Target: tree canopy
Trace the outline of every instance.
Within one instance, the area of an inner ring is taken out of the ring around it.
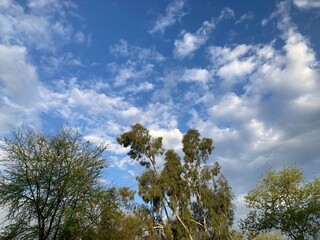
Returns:
[[[254,232],[261,232],[275,229],[280,230],[292,239],[318,239],[320,230],[320,179],[316,178],[309,182],[305,181],[301,170],[294,166],[284,168],[278,172],[269,170],[265,177],[260,180],[258,185],[245,196],[246,205],[251,209],[246,219],[242,220],[240,225],[243,230]]]
[[[130,147],[128,154],[131,158],[137,160],[141,165],[145,167],[145,171],[137,178],[139,185],[139,194],[147,205],[143,206],[147,213],[145,218],[149,223],[145,230],[146,234],[153,239],[159,239],[162,237],[169,239],[227,239],[231,236],[229,231],[233,221],[233,214],[234,206],[232,203],[233,195],[230,187],[226,179],[220,172],[220,167],[218,163],[211,164],[207,164],[207,161],[214,148],[212,143],[212,139],[206,138],[202,138],[197,130],[191,129],[184,135],[182,140],[184,157],[182,161],[180,156],[172,149],[163,149],[162,142],[162,138],[153,138],[147,129],[140,124],[131,125],[131,130],[124,133],[117,139],[118,143],[126,147]],[[157,161],[159,158],[163,158],[164,164],[163,170],[157,166]]]
[[[74,239],[85,231],[97,218],[99,202],[106,196],[100,181],[101,169],[105,167],[105,160],[101,157],[106,147],[93,145],[91,142],[82,140],[81,134],[69,128],[62,128],[55,134],[45,134],[29,129],[13,131],[11,137],[4,140],[3,150],[5,154],[1,159],[1,163],[4,168],[1,172],[0,181],[0,205],[5,206],[8,210],[6,217],[8,225],[2,234],[2,239],[37,239],[41,240],[50,239]]]

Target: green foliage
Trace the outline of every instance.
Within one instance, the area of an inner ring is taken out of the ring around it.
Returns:
[[[272,232],[262,233],[257,236],[252,239],[254,240],[282,240],[283,238],[281,231],[275,231],[277,232]]]
[[[0,177],[0,205],[4,206],[9,210],[6,219],[9,225],[2,234],[2,239],[75,239],[85,231],[97,218],[97,207],[104,196],[104,191],[99,182],[101,170],[106,165],[101,156],[106,147],[102,146],[95,147],[91,142],[83,141],[80,134],[70,129],[60,129],[55,135],[46,135],[29,129],[12,132],[12,137],[4,140],[3,150],[5,154],[1,162],[5,168]]]
[[[128,154],[131,158],[138,161],[141,165],[146,167],[145,171],[137,178],[139,185],[139,194],[147,205],[143,208],[141,208],[143,215],[140,214],[145,221],[144,230],[149,239],[160,239],[165,237],[167,239],[231,239],[230,229],[233,219],[233,211],[234,207],[232,203],[233,195],[227,181],[220,172],[220,167],[218,163],[208,166],[207,161],[214,148],[211,139],[207,138],[202,138],[197,130],[189,130],[184,136],[182,141],[184,157],[182,161],[179,155],[173,150],[164,150],[162,146],[162,138],[154,138],[150,136],[149,131],[139,124],[131,125],[131,130],[124,133],[117,139],[118,143],[126,147],[130,147]],[[156,160],[163,156],[165,152],[164,161],[164,167],[162,171],[157,168]]]
[[[131,158],[137,160],[143,166],[150,167],[150,164],[155,165],[155,156],[163,153],[162,144],[162,138],[153,138],[149,135],[149,131],[140,124],[136,124],[131,127],[131,131],[124,133],[117,139],[118,143],[126,147],[130,147],[128,154]]]
[[[245,220],[241,220],[241,229],[254,232],[261,232],[276,229],[281,231],[293,239],[316,239],[319,237],[320,227],[320,179],[316,178],[312,181],[308,183],[304,180],[302,172],[295,167],[286,167],[279,172],[269,170],[266,177],[260,180],[258,185],[253,189],[249,193],[245,198],[248,207],[252,209]]]

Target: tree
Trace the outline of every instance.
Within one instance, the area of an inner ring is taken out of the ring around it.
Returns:
[[[184,178],[186,183],[189,188],[187,189],[191,205],[193,219],[197,224],[197,238],[206,239],[226,239],[230,238],[230,228],[233,222],[234,208],[232,203],[233,195],[230,187],[225,177],[220,172],[220,166],[217,162],[211,165],[207,165],[207,161],[214,148],[212,144],[212,139],[206,138],[201,139],[199,132],[197,130],[191,129],[183,137],[182,144],[183,142],[184,162]]]
[[[162,138],[153,138],[149,133],[149,131],[140,124],[131,125],[131,130],[124,133],[117,139],[118,143],[126,147],[130,147],[128,154],[131,158],[138,161],[141,165],[145,167],[145,171],[137,178],[139,185],[139,194],[147,205],[145,209],[149,216],[144,217],[150,223],[146,229],[149,235],[149,239],[158,239],[164,237],[167,239],[226,239],[230,238],[230,229],[233,219],[233,211],[234,207],[232,202],[233,195],[227,181],[220,172],[220,167],[218,163],[211,165],[206,163],[213,149],[212,140],[208,138],[202,138],[197,130],[189,130],[182,139],[184,156],[182,161],[180,157],[173,149],[165,150],[162,146]],[[162,157],[164,161],[164,166],[161,170],[155,162]]]
[[[6,153],[2,156],[1,163],[4,168],[0,176],[0,205],[9,209],[5,219],[10,223],[2,232],[2,239],[37,239],[41,240],[52,239],[76,239],[91,226],[101,212],[100,201],[106,201],[106,192],[100,183],[101,170],[105,167],[105,161],[102,156],[106,146],[96,146],[88,141],[83,141],[81,135],[69,128],[62,128],[55,134],[45,134],[29,129],[13,131],[11,137],[4,139],[4,145],[1,149]]]
[[[245,196],[245,200],[248,207],[252,209],[249,213],[246,219],[240,222],[240,227],[244,230],[258,233],[270,230],[280,230],[292,239],[318,239],[320,230],[320,179],[316,178],[309,183],[304,180],[302,171],[295,167],[284,167],[281,171],[277,172],[269,170],[265,178],[260,179],[259,184]]]

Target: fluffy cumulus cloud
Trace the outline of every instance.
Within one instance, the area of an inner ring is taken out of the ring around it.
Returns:
[[[209,47],[211,60],[213,64],[212,71],[224,81],[230,80],[230,76],[234,77],[237,83],[242,82],[242,91],[237,92],[237,87],[224,88],[224,93],[214,99],[211,106],[207,107],[207,118],[201,118],[196,112],[191,112],[192,118],[189,125],[199,129],[204,134],[212,136],[217,147],[216,154],[227,174],[231,176],[231,183],[239,186],[235,191],[238,196],[246,191],[248,183],[257,175],[245,177],[248,168],[258,173],[272,166],[276,168],[294,163],[304,167],[308,172],[312,172],[312,166],[319,163],[319,148],[316,143],[320,142],[320,107],[319,103],[320,81],[320,70],[316,56],[307,39],[299,33],[296,27],[291,21],[286,11],[282,11],[278,25],[282,32],[281,37],[284,41],[284,45],[277,49],[272,42],[264,45],[243,45],[219,47],[215,46]],[[232,68],[230,63],[241,63],[251,62],[253,67]],[[221,74],[227,67],[228,75]],[[243,177],[232,177],[232,175],[238,175]]]
[[[205,44],[208,39],[210,34],[214,28],[215,26],[214,22],[210,21],[204,21],[202,25],[194,34],[187,32],[182,32],[181,35],[181,39],[179,39],[175,40],[174,47],[175,45],[174,52],[174,56],[177,58],[184,58],[191,55],[197,50],[204,44]]]
[[[42,107],[41,104],[41,94],[42,86],[38,79],[35,67],[27,60],[27,51],[25,47],[6,45],[0,44],[0,100],[1,104],[0,119],[0,131],[4,132],[8,131],[10,125],[14,122],[18,124],[29,123],[38,124],[37,114],[37,110]]]
[[[251,73],[254,68],[255,65],[252,58],[251,60],[250,58],[245,60],[239,61],[240,60],[235,60],[226,64],[221,67],[217,73],[220,77],[230,82],[231,81],[237,78],[239,79],[240,78],[250,73]]]
[[[154,137],[162,137],[163,139],[163,147],[166,149],[172,149],[178,151],[180,151],[182,148],[182,143],[181,143],[183,135],[180,131],[180,130],[176,128],[172,129],[167,129],[151,128],[150,130],[150,134]]]
[[[252,100],[245,97],[241,97],[232,92],[231,92],[224,95],[217,104],[212,106],[212,107],[209,111],[211,115],[218,119],[224,120],[225,119],[237,119],[237,121],[246,121],[251,118],[255,114],[255,110],[253,109],[254,103]]]
[[[245,76],[253,72],[255,68],[256,64],[256,56],[252,55],[253,47],[249,45],[241,44],[233,48],[227,47],[221,47],[213,46],[209,48],[209,52],[211,60],[213,64],[213,70],[217,76],[224,80],[224,85],[229,86],[235,83],[239,83]]]

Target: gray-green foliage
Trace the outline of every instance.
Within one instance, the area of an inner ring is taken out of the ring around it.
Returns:
[[[162,138],[152,138],[148,130],[139,124],[131,125],[131,130],[124,133],[117,139],[118,143],[126,147],[130,147],[128,154],[131,158],[136,160],[143,166],[145,166],[145,171],[137,178],[139,185],[139,194],[148,205],[149,221],[151,223],[146,231],[149,233],[149,237],[157,239],[164,236],[168,239],[230,239],[230,229],[233,219],[233,211],[234,207],[232,203],[233,195],[227,181],[221,173],[219,164],[215,163],[211,165],[207,164],[207,161],[214,148],[211,139],[207,138],[202,138],[197,130],[189,130],[184,136],[182,141],[184,154],[183,161],[180,157],[174,150],[165,150],[162,146]],[[157,168],[156,160],[161,157],[164,159],[164,167],[162,171]],[[162,221],[165,216],[167,221]]]
[[[90,142],[83,141],[80,134],[68,128],[63,128],[55,134],[44,134],[28,129],[13,131],[11,137],[5,139],[2,149],[5,153],[1,160],[1,164],[4,168],[0,177],[0,204],[8,209],[6,220],[9,224],[2,233],[1,239],[75,239],[83,233],[97,218],[99,202],[105,194],[99,182],[101,171],[105,164],[102,154],[105,149],[104,145],[97,147]]]
[[[245,220],[241,220],[241,229],[251,232],[261,232],[275,229],[280,230],[292,239],[318,239],[320,230],[320,179],[316,178],[310,182],[306,182],[303,177],[302,171],[295,167],[286,167],[278,172],[270,170],[265,177],[260,180],[258,185],[248,193],[245,199],[247,206],[252,209]]]

